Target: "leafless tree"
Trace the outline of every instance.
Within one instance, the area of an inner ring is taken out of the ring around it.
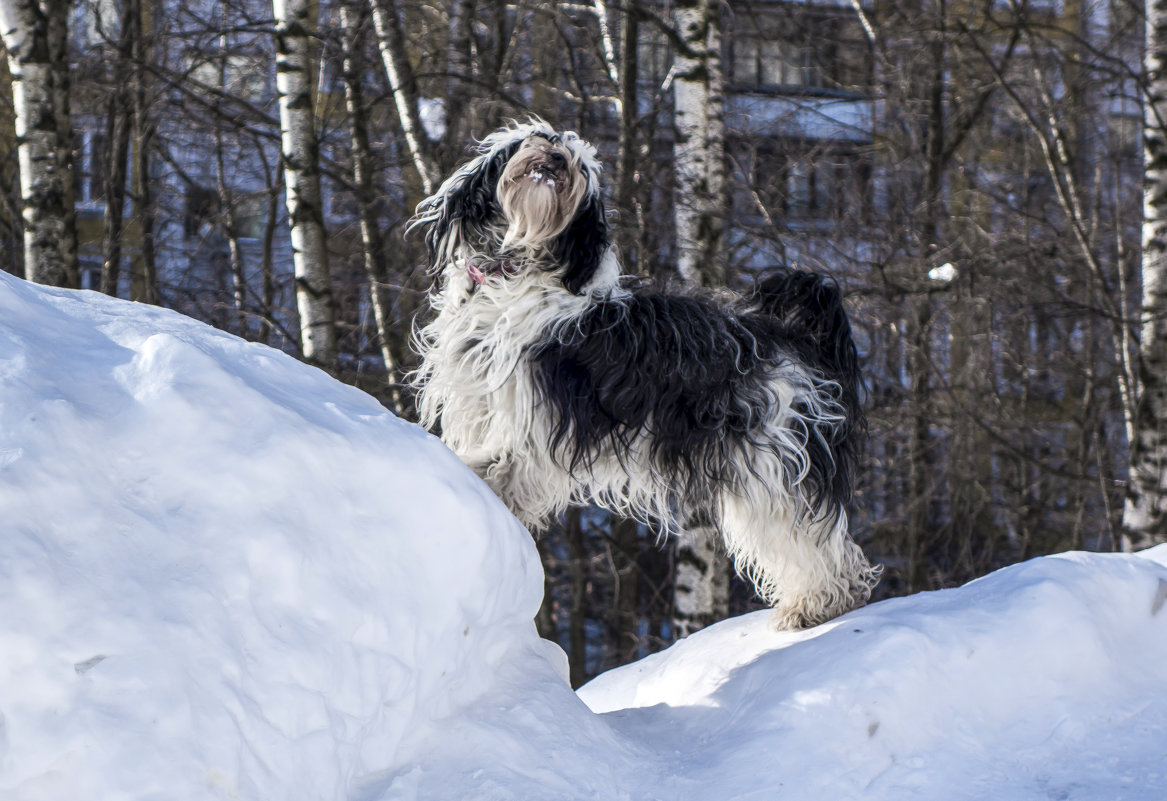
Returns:
[[[324,223],[315,109],[312,39],[316,27],[318,8],[311,0],[272,0],[276,23],[276,61],[287,207],[295,269],[297,303],[300,316],[301,343],[305,359],[324,365],[335,365],[338,356],[332,283]]]
[[[0,26],[12,78],[24,224],[24,255],[26,276],[34,282],[65,286],[78,286],[77,237],[72,194],[72,137],[67,50],[70,3],[66,0],[4,0],[0,5]]]

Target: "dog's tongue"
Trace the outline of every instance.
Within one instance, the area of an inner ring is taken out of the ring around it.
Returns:
[[[498,263],[492,261],[478,262],[468,259],[465,263],[467,272],[476,284],[481,286],[488,277],[495,275],[512,275],[516,272],[514,266],[509,260]]]

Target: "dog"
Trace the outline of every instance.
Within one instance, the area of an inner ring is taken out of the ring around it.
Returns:
[[[858,358],[837,285],[807,272],[785,271],[759,278],[749,295],[727,299],[695,291],[669,291],[621,275],[603,202],[596,149],[573,132],[560,132],[536,119],[510,124],[481,140],[476,154],[419,206],[410,227],[423,229],[435,282],[430,297],[434,317],[413,333],[421,364],[413,375],[421,424],[431,429],[504,500],[521,522],[538,531],[572,505],[591,503],[672,531],[697,518],[713,520],[737,569],[773,609],[773,624],[781,630],[819,624],[866,602],[879,576],[849,534],[847,514],[863,421],[860,407]]]

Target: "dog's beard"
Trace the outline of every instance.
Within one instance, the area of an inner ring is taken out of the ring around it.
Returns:
[[[565,230],[575,215],[585,192],[586,182],[578,167],[568,159],[562,166],[556,167],[548,161],[548,151],[536,145],[526,145],[512,157],[499,180],[496,194],[508,226],[502,242],[502,249],[540,249]]]

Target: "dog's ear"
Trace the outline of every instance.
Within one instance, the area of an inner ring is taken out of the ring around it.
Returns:
[[[442,259],[460,244],[449,237],[464,235],[465,231],[483,227],[499,212],[496,194],[496,186],[507,163],[521,144],[521,140],[516,140],[508,145],[477,157],[466,164],[445,182],[438,191],[419,206],[417,217],[420,224],[428,224],[425,239],[432,264],[438,267]]]
[[[581,206],[574,219],[555,242],[554,253],[557,263],[564,265],[563,285],[572,293],[578,295],[594,276],[610,244],[609,227],[603,201],[599,193],[595,191]]]

